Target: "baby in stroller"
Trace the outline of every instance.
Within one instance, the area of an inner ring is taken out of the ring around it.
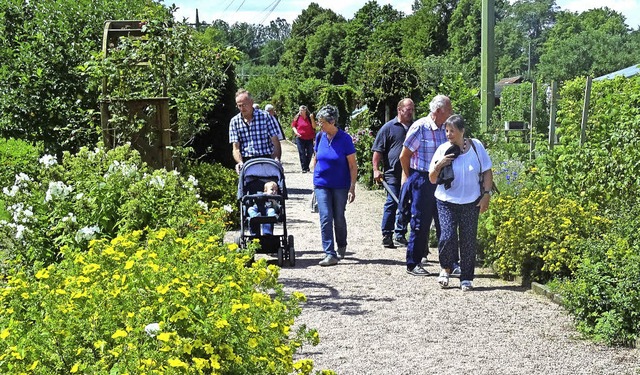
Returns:
[[[258,205],[258,201],[248,208],[247,212],[249,217],[252,218],[259,216],[265,216],[278,217],[281,209],[280,203],[274,199],[269,199]],[[264,189],[263,194],[268,195],[279,195],[279,189],[277,183],[273,181],[269,181],[264,184]],[[263,235],[273,235],[273,224],[261,224],[261,230]],[[258,228],[252,225],[250,229],[252,235],[254,235],[258,232]]]

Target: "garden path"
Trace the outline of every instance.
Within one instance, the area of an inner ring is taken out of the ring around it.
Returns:
[[[347,257],[336,266],[324,268],[317,265],[322,256],[318,215],[309,211],[312,188],[312,174],[301,173],[295,144],[283,142],[283,162],[289,194],[287,203],[288,231],[295,236],[297,263],[294,268],[284,267],[279,276],[287,291],[302,291],[308,299],[296,323],[318,329],[321,341],[317,347],[305,346],[296,357],[314,359],[315,369],[333,369],[339,374],[603,374],[640,374],[640,351],[636,349],[603,347],[582,339],[573,326],[571,318],[563,308],[519,285],[498,279],[487,269],[478,270],[474,291],[462,294],[455,278],[450,289],[440,289],[434,277],[416,277],[405,274],[405,248],[387,250],[381,246],[380,221],[384,196],[381,191],[368,191],[359,185],[356,192],[356,201],[347,207],[348,241]],[[434,274],[439,269],[433,248],[427,269]]]

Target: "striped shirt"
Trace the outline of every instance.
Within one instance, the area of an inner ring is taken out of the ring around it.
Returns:
[[[272,156],[274,148],[271,137],[279,135],[278,125],[273,117],[267,113],[260,110],[254,110],[252,122],[247,123],[240,113],[233,117],[230,122],[229,129],[229,143],[239,142],[241,155],[245,158],[260,156]]]
[[[409,129],[403,145],[413,152],[410,162],[410,169],[424,172],[428,172],[431,161],[435,152],[440,145],[447,142],[445,126],[438,127],[433,120],[430,115],[416,121]]]

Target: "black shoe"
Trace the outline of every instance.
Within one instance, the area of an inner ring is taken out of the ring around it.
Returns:
[[[395,246],[402,247],[403,247],[408,245],[408,241],[406,240],[404,236],[398,235],[394,237],[394,242]]]
[[[385,248],[395,248],[394,242],[392,236],[390,235],[386,235],[383,237],[382,244]]]
[[[407,269],[407,273],[414,276],[429,276],[430,274],[426,269],[425,270],[421,264],[417,264],[412,270]]]
[[[306,173],[309,171],[305,169],[304,170],[303,168],[302,173]]]

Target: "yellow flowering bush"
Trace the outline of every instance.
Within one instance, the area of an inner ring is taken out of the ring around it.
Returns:
[[[279,268],[260,260],[247,267],[255,243],[246,251],[240,251],[235,244],[223,244],[218,234],[223,232],[214,217],[189,235],[180,238],[173,229],[137,230],[109,239],[91,240],[87,251],[78,251],[71,247],[61,247],[62,261],[36,269],[33,273],[19,272],[8,276],[0,291],[0,374],[27,374],[267,374],[311,373],[313,366],[309,360],[294,361],[293,356],[303,343],[318,344],[318,333],[303,326],[295,332],[290,331],[305,296],[300,293],[285,294],[277,279]]]
[[[521,275],[526,282],[532,280],[545,281],[554,276],[570,276],[580,263],[580,253],[577,249],[581,241],[588,238],[596,238],[604,232],[608,220],[597,215],[597,208],[595,204],[580,205],[577,201],[557,196],[548,190],[524,190],[518,196],[498,195],[492,200],[490,209],[481,222],[479,229],[479,235],[487,262],[492,263],[498,275],[507,278]]]

